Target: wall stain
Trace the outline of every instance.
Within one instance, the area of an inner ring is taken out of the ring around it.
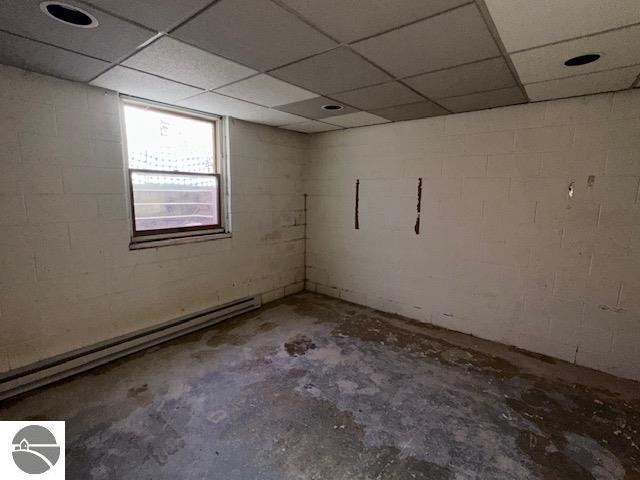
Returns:
[[[553,364],[557,363],[556,359],[539,353],[533,352],[514,346],[508,346],[509,350],[542,361],[546,363]]]
[[[262,237],[262,241],[266,243],[269,243],[277,241],[281,239],[282,237],[282,231],[280,230],[275,230],[271,232],[266,234]]]
[[[604,311],[611,311],[616,313],[620,313],[625,311],[625,309],[620,307],[615,307],[603,304],[602,304],[598,306],[599,308],[600,309]]]

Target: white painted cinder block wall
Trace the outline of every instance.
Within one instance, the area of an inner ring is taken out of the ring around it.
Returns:
[[[302,289],[304,277],[304,221],[302,179],[307,135],[236,121],[230,124],[233,229],[233,237],[229,239],[134,251],[128,250],[129,232],[117,97],[98,89],[0,65],[0,371],[5,371],[211,306],[258,293],[265,302]]]
[[[116,98],[101,90],[0,65],[0,372],[247,295],[260,294],[265,302],[302,289],[305,275],[303,191],[308,193],[307,288],[631,378],[640,379],[640,200],[640,91],[607,94],[307,136],[243,122],[231,123],[233,238],[129,252],[122,151]],[[423,177],[421,235],[413,232],[418,178]],[[360,230],[354,230],[355,180],[361,180]],[[576,195],[567,198],[571,181]]]
[[[307,288],[351,301],[616,374],[640,380],[640,90],[547,102],[313,135],[305,190],[308,194]],[[421,228],[419,236],[414,233],[418,178],[423,177]],[[354,228],[355,180],[360,178],[360,230]],[[570,183],[574,189],[573,199],[567,195]]]

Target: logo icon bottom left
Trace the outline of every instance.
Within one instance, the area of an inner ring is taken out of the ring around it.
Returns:
[[[18,431],[14,437],[12,443],[13,449],[12,453],[13,459],[17,467],[24,472],[28,474],[41,474],[50,470],[58,461],[60,457],[61,449],[54,436],[51,431],[44,427],[39,425],[29,425]]]

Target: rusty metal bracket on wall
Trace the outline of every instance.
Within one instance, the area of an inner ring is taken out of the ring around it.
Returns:
[[[416,235],[419,235],[420,231],[420,216],[421,208],[422,186],[422,178],[421,176],[418,180],[417,202],[417,214],[414,229]]]

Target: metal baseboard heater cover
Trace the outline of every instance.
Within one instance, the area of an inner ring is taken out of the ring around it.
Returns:
[[[260,296],[253,296],[177,318],[161,324],[75,350],[10,371],[0,375],[0,400],[8,398],[107,363],[114,360],[165,342],[203,328],[213,325],[231,317],[259,308],[261,305]]]

